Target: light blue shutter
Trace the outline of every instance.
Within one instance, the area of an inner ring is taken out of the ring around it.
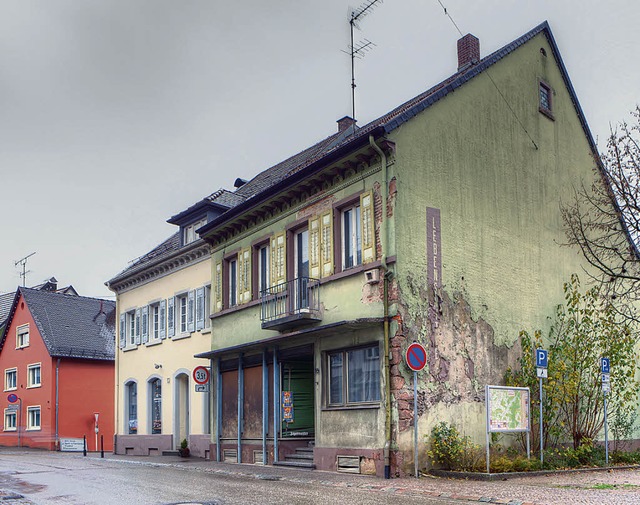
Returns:
[[[142,339],[142,343],[146,344],[149,339],[149,333],[148,329],[149,325],[149,306],[144,306],[142,309],[141,333]]]
[[[195,291],[192,290],[188,292],[187,318],[187,328],[188,332],[195,332],[195,326],[194,322],[195,316],[194,311],[195,313]]]
[[[168,323],[167,331],[169,339],[175,335],[175,296],[168,299],[167,319]]]
[[[120,317],[120,325],[119,342],[119,346],[122,350],[126,345],[126,331],[125,314],[121,314]]]
[[[140,345],[141,341],[141,309],[139,308],[135,310],[135,343],[136,345]]]
[[[204,328],[205,306],[204,287],[196,289],[196,330],[201,330]]]
[[[160,303],[159,313],[159,317],[160,321],[159,324],[160,328],[159,330],[161,339],[165,339],[166,335],[166,300],[162,299]]]

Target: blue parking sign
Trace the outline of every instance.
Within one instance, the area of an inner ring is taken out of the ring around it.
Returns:
[[[602,357],[601,360],[601,372],[604,374],[609,374],[610,372],[610,359],[606,357]]]
[[[547,368],[548,366],[548,351],[543,349],[536,349],[536,366],[538,367]]]

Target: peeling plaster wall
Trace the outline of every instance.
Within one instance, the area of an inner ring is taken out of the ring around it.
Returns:
[[[572,187],[591,180],[593,163],[588,143],[545,36],[539,35],[488,70],[499,91],[484,73],[394,131],[389,137],[396,145],[393,187],[393,238],[397,256],[393,289],[397,289],[397,303],[392,304],[391,346],[392,436],[395,444],[398,475],[413,468],[413,398],[412,373],[403,361],[406,348],[413,340],[422,343],[428,351],[427,367],[419,375],[419,419],[421,463],[426,464],[424,437],[436,422],[449,421],[481,443],[485,441],[484,385],[501,384],[505,368],[514,363],[521,350],[514,346],[520,329],[548,329],[555,306],[563,301],[562,284],[574,272],[580,272],[584,265],[578,251],[561,246],[565,239],[560,211],[561,200]],[[441,219],[442,288],[429,289],[427,283],[426,207],[439,208]],[[555,121],[538,112],[538,85],[540,78],[553,87]],[[537,144],[537,150],[519,124],[520,120]]]

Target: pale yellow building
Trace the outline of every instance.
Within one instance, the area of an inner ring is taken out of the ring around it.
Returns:
[[[186,438],[192,455],[208,457],[210,442],[210,390],[195,383],[192,371],[199,366],[208,366],[208,362],[193,356],[211,348],[210,327],[211,258],[209,247],[195,231],[238,202],[239,197],[225,190],[219,190],[167,221],[180,229],[158,246],[133,262],[130,266],[107,282],[107,286],[116,293],[118,321],[117,330],[115,412],[115,438],[114,449],[117,454],[154,455],[178,449]]]

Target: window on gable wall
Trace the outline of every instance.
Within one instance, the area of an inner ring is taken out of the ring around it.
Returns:
[[[552,97],[553,93],[552,89],[548,84],[541,80],[539,82],[539,111],[553,120],[553,99]]]
[[[23,348],[29,346],[29,325],[19,326],[16,331],[16,348]]]
[[[5,370],[5,386],[4,391],[8,391],[17,389],[17,369],[15,368]]]
[[[37,387],[41,386],[41,365],[39,364],[28,365],[28,387]]]

